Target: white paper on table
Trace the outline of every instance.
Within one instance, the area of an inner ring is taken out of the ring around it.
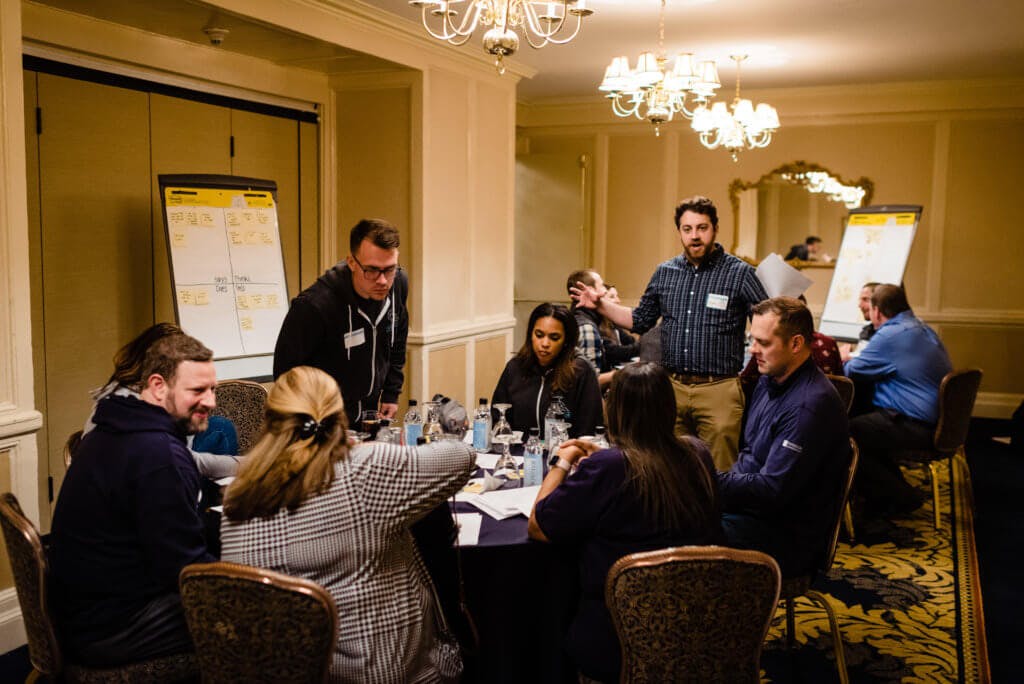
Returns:
[[[223,505],[216,505],[218,506],[213,506],[208,509],[219,513],[223,513]]]
[[[1011,445],[1011,438],[1008,436],[997,436],[992,438],[993,441],[1007,445]]]
[[[469,500],[468,502],[497,520],[501,520],[521,514],[528,517],[538,494],[540,485],[534,486],[500,490],[477,495]]]
[[[455,515],[455,521],[458,531],[458,544],[461,546],[474,546],[478,544],[480,531],[482,522],[482,515],[478,513],[459,513]]]
[[[797,269],[787,264],[778,254],[773,252],[763,259],[756,270],[756,275],[764,287],[769,297],[786,296],[795,298],[804,293],[813,281],[805,276]]]
[[[499,457],[499,454],[485,453],[478,453],[476,457],[476,463],[477,467],[489,470],[493,470]],[[523,456],[512,456],[517,466],[523,466]]]
[[[235,477],[233,476],[228,476],[213,481],[219,486],[225,486],[230,485],[234,481]]]

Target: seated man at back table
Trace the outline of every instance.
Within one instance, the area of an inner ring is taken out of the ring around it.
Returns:
[[[186,435],[205,430],[214,402],[216,378],[211,351],[193,338],[179,332],[162,338],[149,347],[142,363],[138,396],[109,394],[97,402],[94,417],[95,428],[82,438],[61,489],[54,514],[49,555],[54,607],[62,645],[75,661],[94,666],[114,666],[193,650],[178,593],[178,574],[186,564],[216,560],[207,549],[197,503],[201,476],[185,443]]]
[[[884,284],[876,287],[871,297],[869,313],[871,322],[877,330],[870,343],[858,356],[847,361],[844,369],[847,376],[857,381],[867,380],[874,383],[873,407],[870,411],[851,420],[850,430],[860,449],[861,456],[856,481],[857,494],[865,499],[865,514],[885,517],[912,512],[924,502],[925,496],[906,481],[895,458],[899,451],[931,447],[938,416],[938,391],[942,380],[952,369],[950,358],[937,334],[912,314],[903,289],[894,285]]]
[[[718,474],[726,545],[764,551],[777,559],[784,576],[805,573],[819,562],[830,534],[850,456],[846,410],[833,386],[812,360],[813,319],[807,307],[794,298],[778,297],[754,305],[751,329],[751,352],[761,374],[748,410],[743,444],[736,462],[728,472]]]

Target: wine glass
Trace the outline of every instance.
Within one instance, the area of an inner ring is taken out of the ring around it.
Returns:
[[[444,433],[441,423],[440,414],[440,406],[438,402],[425,402],[426,412],[426,422],[424,434],[429,442],[441,441]]]
[[[512,405],[507,403],[497,403],[492,405],[499,413],[499,418],[493,430],[492,441],[502,445],[502,451],[493,468],[493,475],[504,474],[507,479],[513,474],[518,478],[518,468],[510,452],[510,445],[513,440],[513,432],[506,418],[506,412]]]
[[[508,403],[496,403],[492,405],[499,413],[499,418],[492,431],[492,437],[494,441],[502,441],[498,438],[504,435],[508,436],[510,443],[512,436],[512,429],[506,418],[506,412],[512,405]]]

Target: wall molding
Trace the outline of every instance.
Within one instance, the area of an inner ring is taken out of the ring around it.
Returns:
[[[1024,399],[1024,394],[1015,393],[980,392],[979,391],[972,416],[977,417],[1004,419],[1009,419]]]
[[[1019,310],[1013,311],[945,308],[939,311],[929,311],[925,310],[915,311],[915,315],[929,324],[977,326],[982,325],[996,327],[1015,327],[1024,326],[1024,311]]]
[[[515,316],[500,316],[471,322],[467,321],[448,322],[428,329],[422,332],[410,332],[407,339],[407,343],[428,347],[443,345],[448,342],[464,342],[472,338],[497,336],[514,328],[515,324]]]
[[[6,653],[27,643],[27,639],[15,588],[11,587],[0,591],[0,653]]]

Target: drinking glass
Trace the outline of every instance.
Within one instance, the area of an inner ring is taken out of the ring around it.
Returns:
[[[441,424],[440,413],[440,406],[438,402],[425,402],[426,412],[426,422],[424,430],[424,434],[429,442],[440,441],[443,437],[444,432]]]
[[[500,442],[499,436],[508,436],[510,443],[512,436],[512,429],[506,418],[506,412],[512,405],[508,403],[497,403],[492,405],[499,413],[499,418],[492,431],[492,440]]]
[[[361,432],[368,433],[370,442],[375,439],[380,426],[380,416],[377,410],[365,410],[360,414],[359,421],[359,428]]]

